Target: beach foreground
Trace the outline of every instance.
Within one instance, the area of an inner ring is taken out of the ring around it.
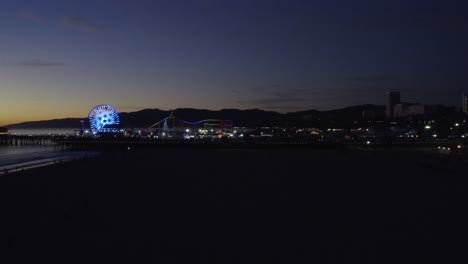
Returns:
[[[112,262],[141,263],[297,263],[452,263],[458,258],[463,257],[466,226],[465,206],[467,165],[465,159],[454,161],[423,151],[393,150],[361,151],[355,150],[257,149],[195,149],[133,150],[107,153],[98,158],[55,165],[0,177],[0,207],[3,223],[0,229],[1,263],[40,261],[63,263],[108,263]]]

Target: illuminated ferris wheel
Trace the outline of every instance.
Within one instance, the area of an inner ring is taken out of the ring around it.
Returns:
[[[108,105],[99,105],[92,109],[89,115],[89,119],[92,132],[96,134],[99,133],[113,133],[118,132],[118,126],[120,122],[118,113],[112,106]]]

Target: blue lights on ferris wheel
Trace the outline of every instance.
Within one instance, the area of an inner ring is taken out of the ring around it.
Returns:
[[[118,126],[120,122],[118,113],[112,106],[108,105],[99,105],[92,109],[89,115],[89,119],[92,132],[95,134],[100,133],[115,133],[119,131]]]

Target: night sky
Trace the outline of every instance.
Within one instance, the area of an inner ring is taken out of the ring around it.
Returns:
[[[69,117],[85,117],[94,105],[110,104],[123,113],[148,108],[172,109],[184,107],[218,110],[224,108],[250,109],[255,108],[284,112],[312,109],[325,110],[367,103],[384,105],[384,93],[389,90],[400,90],[404,101],[432,104],[438,103],[457,106],[461,105],[461,93],[468,91],[468,1],[393,0],[293,1],[254,0],[120,1],[108,0],[46,1],[1,0],[0,12],[0,125],[24,121]]]

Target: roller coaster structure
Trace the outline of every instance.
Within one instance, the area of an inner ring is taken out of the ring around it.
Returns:
[[[229,132],[233,127],[233,121],[224,119],[206,119],[194,122],[190,122],[185,120],[179,119],[171,115],[153,124],[146,129],[147,132],[151,130],[162,132],[182,132],[187,129],[193,128],[197,128],[201,130],[209,131],[222,132]]]

